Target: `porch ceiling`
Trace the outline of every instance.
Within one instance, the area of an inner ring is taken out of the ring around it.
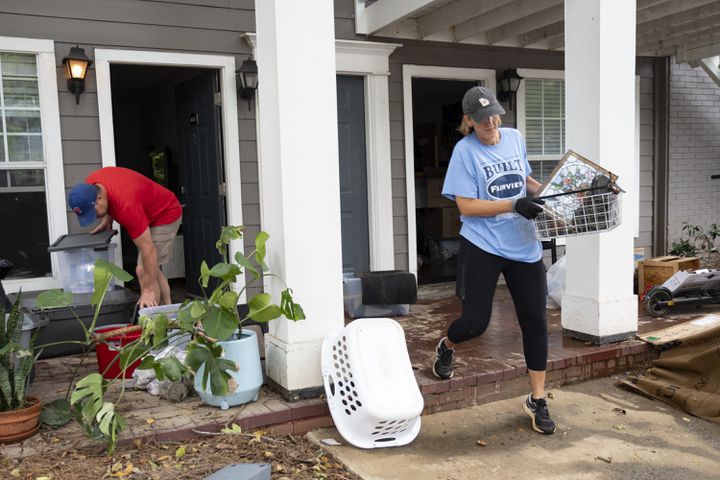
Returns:
[[[356,0],[357,9],[356,22],[358,32],[377,36],[423,40],[555,50],[562,50],[564,46],[564,0]],[[677,56],[679,61],[687,62],[720,54],[720,0],[637,0],[636,53],[641,56]]]

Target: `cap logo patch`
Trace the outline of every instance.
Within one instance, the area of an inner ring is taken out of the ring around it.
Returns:
[[[488,99],[484,98],[479,98],[479,103],[480,103],[482,107],[487,107],[490,103],[490,101]]]
[[[82,214],[82,210],[78,207],[75,207],[73,210],[75,214],[80,215]]]

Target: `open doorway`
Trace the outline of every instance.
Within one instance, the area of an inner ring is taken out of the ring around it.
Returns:
[[[442,196],[441,190],[454,145],[463,136],[457,130],[462,118],[461,98],[468,89],[480,83],[476,81],[450,80],[427,78],[412,78],[412,110],[414,157],[416,233],[418,284],[427,284],[454,281],[456,275],[457,257],[459,246],[460,214],[455,203]]]
[[[184,298],[185,294],[198,295],[202,293],[197,282],[201,261],[206,260],[210,265],[221,259],[214,247],[214,242],[222,226],[226,224],[226,214],[221,107],[216,95],[220,86],[218,69],[146,65],[112,64],[109,69],[112,88],[112,114],[116,165],[136,170],[169,189],[177,196],[183,206],[183,221],[175,241],[173,258],[163,269],[173,291],[173,300]],[[122,236],[122,265],[127,271],[134,272],[137,259],[137,248],[124,230]]]

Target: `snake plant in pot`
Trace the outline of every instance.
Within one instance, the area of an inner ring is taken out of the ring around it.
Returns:
[[[255,239],[255,248],[249,254],[235,253],[234,262],[229,261],[227,252],[230,242],[242,239],[244,226],[225,226],[216,245],[223,259],[211,267],[202,261],[199,281],[204,290],[214,278],[214,286],[209,296],[188,301],[178,306],[176,315],[161,313],[141,316],[139,324],[104,334],[91,340],[103,342],[105,338],[141,330],[140,338],[121,346],[116,359],[122,372],[141,359],[138,369],[153,369],[159,380],[169,379],[175,381],[194,376],[195,386],[204,402],[224,408],[255,399],[262,380],[261,371],[258,383],[243,387],[247,373],[255,368],[250,363],[260,364],[256,338],[242,327],[244,322],[251,319],[257,322],[266,322],[283,316],[290,320],[300,320],[305,318],[303,310],[294,300],[290,288],[282,290],[279,304],[274,302],[270,294],[262,292],[255,295],[248,301],[248,313],[244,317],[238,314],[238,304],[243,290],[237,291],[233,288],[238,276],[248,274],[249,280],[243,289],[262,281],[265,276],[273,276],[265,262],[268,233],[260,232]],[[57,427],[75,417],[84,427],[88,435],[104,439],[108,445],[108,453],[112,453],[119,435],[126,425],[118,407],[124,394],[125,383],[121,374],[117,379],[106,379],[99,373],[93,373],[78,381],[69,397],[52,402],[47,410],[47,423]],[[91,327],[95,325],[102,301],[113,277],[126,281],[132,278],[128,273],[101,260],[95,262],[95,289],[92,302],[97,306]],[[186,361],[180,362],[174,355],[156,359],[153,353],[162,347],[175,344],[174,337],[188,336]],[[38,307],[69,306],[72,302],[71,294],[60,291],[49,291],[38,297]],[[113,389],[113,400],[107,400],[109,386],[117,381],[121,383],[120,393]],[[241,341],[254,347],[254,353],[247,354],[247,348],[236,346]],[[245,352],[238,357],[235,351]]]
[[[29,339],[29,345],[23,345],[21,339],[23,323],[23,316],[20,310],[21,292],[8,313],[4,304],[0,302],[0,443],[8,443],[22,440],[34,434],[39,427],[39,418],[41,410],[41,403],[39,399],[25,395],[29,377],[35,361],[32,350],[34,335]]]

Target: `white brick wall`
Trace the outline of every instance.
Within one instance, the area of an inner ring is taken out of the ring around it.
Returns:
[[[720,223],[720,179],[711,180],[710,176],[720,174],[720,86],[716,85],[701,68],[692,68],[686,64],[677,64],[672,61],[671,66],[670,94],[669,159],[668,218],[668,248],[680,235],[683,222],[699,225],[705,228],[713,223]]]

